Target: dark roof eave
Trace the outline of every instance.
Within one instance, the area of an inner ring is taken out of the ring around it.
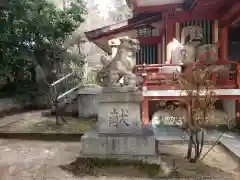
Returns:
[[[113,25],[108,26],[104,27],[94,30],[86,32],[85,33],[85,34],[89,41],[92,41],[100,38],[106,36],[110,36],[108,35],[114,34],[136,28],[139,26],[140,26],[145,23],[151,23],[156,21],[160,21],[162,18],[161,14],[157,14],[157,15],[150,17],[147,18],[143,20],[132,23],[130,23],[134,21],[134,18],[129,19],[125,21],[120,22]],[[113,28],[113,26],[117,26],[119,28]]]
[[[111,50],[109,49],[104,49],[100,44],[95,41],[92,42],[95,44],[101,49],[105,52],[109,54],[111,54]]]
[[[91,41],[92,40],[100,34],[107,33],[109,30],[110,32],[111,27],[117,25],[119,26],[124,23],[127,23],[127,19],[126,21],[124,21],[111,25],[103,27],[93,30],[85,32],[84,33],[88,39],[89,40]]]
[[[197,6],[197,0],[184,0],[183,4],[183,8],[185,11],[189,11],[193,9]]]

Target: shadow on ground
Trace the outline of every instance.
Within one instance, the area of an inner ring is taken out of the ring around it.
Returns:
[[[166,154],[170,154],[161,156],[163,161],[168,163],[169,165],[174,159],[176,164],[176,169],[182,177],[187,178],[200,178],[198,179],[204,178],[208,178],[221,179],[225,177],[228,179],[233,179],[237,176],[237,172],[236,171],[234,172],[238,166],[238,162],[234,160],[234,159],[224,148],[219,145],[215,146],[203,160],[200,159],[197,163],[191,163],[185,158],[187,150],[187,145],[171,145],[167,146],[161,146],[160,151],[161,153]],[[207,145],[205,145],[203,149],[202,156],[213,146]]]
[[[166,154],[161,156],[162,160],[168,164],[171,164],[175,159],[176,168],[176,172],[167,178],[206,179],[222,179],[235,180],[237,176],[237,162],[235,162],[229,158],[229,154],[225,155],[221,153],[226,153],[221,147],[217,147],[203,160],[201,160],[194,164],[189,162],[184,158],[185,154],[185,146],[183,149],[180,145],[176,146],[161,146],[161,153]],[[71,173],[77,177],[90,176],[100,176],[115,177],[119,176],[124,177],[143,177],[147,178],[158,177],[163,177],[164,175],[162,171],[156,175],[156,166],[149,168],[143,168],[140,166],[141,168],[133,162],[134,163],[124,164],[124,165],[120,163],[115,166],[111,164],[101,163],[97,165],[93,163],[92,164],[82,158],[78,158],[70,164],[59,166],[64,170]],[[209,147],[206,147],[203,153],[207,151]],[[229,161],[224,162],[227,158]],[[217,155],[213,153],[215,153],[220,153]],[[151,171],[148,170],[151,169]]]
[[[144,162],[140,160],[122,159],[108,159],[88,158],[78,157],[75,161],[69,164],[60,166],[60,168],[68,172],[69,172],[78,177],[91,176],[97,176],[118,177],[143,177],[148,178],[157,177],[160,173],[160,175],[163,173],[161,169],[158,164],[152,164],[144,163]]]
[[[11,123],[6,123],[1,126],[1,121],[0,124],[0,134],[2,138],[10,138],[23,139],[38,140],[36,139],[43,140],[75,140],[79,141],[81,136],[85,133],[92,130],[96,123],[96,119],[82,119],[71,117],[65,117],[67,124],[56,125],[55,116],[48,117],[44,117],[41,115],[41,111],[33,111],[31,112],[21,113],[17,115],[7,116],[1,119],[2,122],[13,122]]]

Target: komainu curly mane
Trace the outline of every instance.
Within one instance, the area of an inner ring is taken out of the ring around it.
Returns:
[[[98,72],[97,77],[96,79],[98,84],[102,86],[120,86],[119,81],[123,76],[124,78],[124,85],[133,85],[135,82],[136,76],[133,72],[134,69],[136,65],[136,52],[140,49],[138,40],[125,37],[120,39],[120,44],[118,48],[117,52],[115,56],[112,60],[107,60],[107,58],[103,56],[102,58],[101,56],[101,63],[103,64],[103,68]]]

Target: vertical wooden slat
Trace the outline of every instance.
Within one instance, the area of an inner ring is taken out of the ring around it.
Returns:
[[[153,54],[151,53],[154,46],[150,47],[152,46],[148,45],[148,58],[150,59],[150,63],[153,64],[154,60],[153,59]]]
[[[210,27],[209,29],[209,21],[205,21],[206,31],[205,29],[206,37],[206,44],[209,44],[210,39],[209,36],[210,32],[209,34]]]
[[[214,27],[214,31],[213,29],[214,33],[213,32],[214,37],[213,42],[216,43],[220,40],[219,39],[218,36],[219,38],[218,25],[218,20],[215,20],[213,23]]]
[[[143,54],[143,47],[141,47],[140,52],[139,56],[140,54],[140,63],[143,64],[144,63]]]
[[[147,63],[145,64],[150,64],[151,63],[149,58],[148,55],[148,45],[146,45],[144,51],[144,58],[146,59]]]
[[[158,59],[158,45],[157,43],[154,47],[154,59],[155,59],[154,63],[157,64],[159,60]]]
[[[165,64],[166,60],[166,46],[165,39],[165,35],[163,35],[162,40],[162,63]]]
[[[207,35],[208,39],[208,44],[211,44],[211,21],[209,20],[208,19],[207,24],[208,28],[206,34],[207,32],[208,37]]]
[[[147,64],[148,63],[146,58],[145,57],[145,45],[142,50],[142,61]]]
[[[149,106],[148,99],[145,97],[142,102],[142,121],[143,125],[145,125],[149,123]]]
[[[153,54],[151,52],[153,48],[152,49],[149,45],[148,48],[148,57],[150,60],[150,62],[152,65],[154,60],[153,59]]]
[[[152,46],[152,48],[151,46],[149,50],[152,61],[152,64],[155,64],[155,46]]]
[[[144,58],[146,59],[147,63],[145,64],[150,64],[151,63],[149,58],[148,55],[148,46],[146,44],[144,51]]]
[[[161,44],[162,43],[158,44],[157,49],[157,53],[156,51],[157,57],[157,62],[158,64],[162,64],[162,49]]]
[[[203,26],[204,40],[204,44],[207,44],[208,40],[206,39],[208,39],[207,34],[207,28],[206,21],[203,21]]]
[[[158,62],[158,58],[157,54],[158,48],[158,44],[155,44],[151,45],[147,45],[141,46],[141,48],[139,52],[138,52],[136,56],[137,60],[137,64],[144,64],[142,63],[149,64],[157,64]]]
[[[145,58],[147,59],[148,63],[146,64],[151,64],[151,60],[149,56],[149,45],[146,45],[145,52]]]
[[[149,55],[149,45],[147,45],[146,48],[146,58],[148,59],[148,63],[151,64],[152,64],[152,61]]]

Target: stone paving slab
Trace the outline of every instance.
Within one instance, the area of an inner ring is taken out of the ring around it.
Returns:
[[[240,135],[236,133],[226,133],[226,135],[225,133],[221,139],[220,138],[220,143],[231,152],[240,160]]]
[[[228,132],[223,134],[219,141],[220,143],[237,157],[238,157],[240,161],[240,134],[232,132]],[[184,133],[180,133],[182,134],[176,133],[177,134],[172,133],[171,135],[167,135],[163,133],[158,133],[155,139],[159,141],[159,145],[176,144],[183,144],[188,142],[188,138],[186,134]],[[213,144],[217,141],[220,136],[222,132],[214,130],[210,130],[206,132],[205,139],[205,144]]]
[[[188,134],[184,132],[181,129],[180,131],[176,129],[176,131],[173,130],[170,134],[170,132],[159,132],[155,133],[155,137],[160,143],[158,144],[179,144],[188,143],[189,138]],[[219,138],[221,133],[217,131],[206,131],[205,134],[204,138],[205,144],[212,144]]]

